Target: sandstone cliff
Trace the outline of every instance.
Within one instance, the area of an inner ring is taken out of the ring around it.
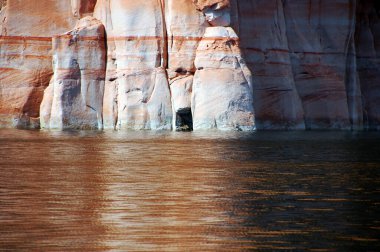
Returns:
[[[380,129],[380,5],[374,0],[153,0],[46,0],[34,1],[0,0],[0,127],[55,128],[165,129],[194,130],[217,128],[225,130],[286,129]]]

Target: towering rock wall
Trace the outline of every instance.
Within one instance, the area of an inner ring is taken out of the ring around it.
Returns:
[[[157,0],[149,0],[141,2],[130,0],[99,0],[95,9],[95,16],[105,24],[107,33],[108,55],[107,77],[105,89],[104,106],[104,127],[122,129],[171,129],[172,111],[170,93],[166,71],[167,61],[167,44],[163,4]]]
[[[241,46],[244,52],[247,63],[253,74],[253,93],[257,127],[265,129],[305,129],[304,116],[304,109],[299,94],[298,94],[293,74],[288,42],[287,31],[283,1],[279,0],[258,0],[254,1],[246,0],[237,1],[238,25],[239,34],[241,41]],[[308,1],[297,1],[300,2],[310,2]]]
[[[63,1],[42,0],[40,1],[25,1],[10,0],[6,1],[1,1],[0,40],[0,126],[11,127],[38,127],[39,123],[39,109],[42,99],[44,90],[48,85],[52,75],[51,54],[52,43],[51,39],[52,35],[61,33],[72,28],[75,24],[75,19],[71,14],[71,7]]]
[[[365,128],[376,130],[380,130],[380,5],[379,1],[373,0],[367,1],[360,1],[357,7],[357,16],[355,42],[356,46],[358,79],[360,80],[363,108],[363,116]]]
[[[379,4],[374,0],[323,0],[319,1],[295,0],[68,0],[61,1],[53,0],[34,1],[2,0],[0,14],[0,127],[39,127],[39,120],[44,128],[174,129],[180,130],[213,128],[246,130],[259,129],[379,129],[380,121]]]
[[[54,75],[50,84],[46,90],[40,111],[41,121],[41,127],[46,128],[64,128],[101,129],[103,122],[102,118],[104,85],[106,65],[106,57],[105,30],[103,24],[98,20],[92,17],[85,17],[79,21],[73,30],[62,35],[53,37],[53,65]]]

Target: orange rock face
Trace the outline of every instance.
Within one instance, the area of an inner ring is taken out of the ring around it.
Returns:
[[[230,5],[229,0],[192,0],[193,2],[196,6],[198,10],[203,10],[210,7],[214,6],[219,9],[221,9],[229,6]]]
[[[53,1],[49,0],[33,1],[19,1],[9,0],[3,2],[3,6],[1,10],[1,14],[0,61],[0,126],[7,127],[39,127],[39,109],[43,96],[44,90],[48,85],[51,77],[53,73],[51,52],[52,44],[52,36],[71,29],[75,24],[75,20],[71,13],[71,6],[63,1]]]
[[[97,1],[95,0],[71,0],[72,12],[72,14],[76,17],[80,18],[86,16],[92,15],[93,12]]]
[[[255,129],[253,107],[251,74],[242,58],[238,42],[238,37],[232,28],[218,27],[208,27],[198,47],[195,62],[197,70],[194,76],[194,81],[192,91],[192,105],[194,130],[216,128],[226,130],[242,130],[247,131]]]
[[[169,86],[166,70],[168,63],[168,46],[164,13],[165,6],[158,0],[148,0],[141,2],[130,0],[115,0],[103,1],[99,0],[97,4],[94,16],[104,23],[107,31],[108,57],[107,74],[104,99],[104,127],[122,129],[171,129],[172,123],[172,110]]]
[[[352,1],[348,0],[320,1],[260,1],[240,0],[237,5],[239,34],[242,41],[242,48],[249,66],[253,70],[254,98],[257,128],[268,128],[353,129],[374,128],[368,125],[378,125],[374,110],[379,107],[376,96],[376,76],[379,71],[371,67],[368,60],[362,57],[360,51],[367,54],[373,51],[370,45],[375,44],[376,22],[379,16],[379,6],[374,5],[376,1]],[[369,14],[370,18],[355,18],[356,11],[365,15]],[[371,85],[371,94],[365,91],[367,85]],[[378,55],[372,54],[372,62],[377,61]],[[355,42],[355,33],[357,38]]]
[[[41,128],[65,129],[69,128],[90,129],[101,129],[103,126],[102,114],[103,110],[103,99],[106,63],[105,29],[102,23],[98,20],[92,17],[85,17],[79,21],[73,30],[62,35],[53,37],[53,65],[54,75],[50,86],[46,89],[40,111],[41,115]]]
[[[211,128],[245,130],[262,129],[380,129],[380,5],[374,0],[323,0],[319,1],[243,0],[51,0],[30,1],[0,0],[0,127],[24,127],[67,128],[163,129],[196,130]]]

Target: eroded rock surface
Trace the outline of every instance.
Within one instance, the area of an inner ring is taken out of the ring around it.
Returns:
[[[69,2],[61,1],[42,0],[36,1],[22,1],[8,0],[1,2],[0,21],[0,115],[0,127],[39,127],[39,110],[43,95],[45,89],[48,85],[53,72],[51,62],[52,35],[61,33],[70,29],[75,25],[75,19],[71,14],[71,8]]]
[[[170,79],[183,75],[190,74],[194,74],[195,70],[194,62],[195,58],[196,50],[208,24],[202,12],[196,10],[192,2],[187,0],[168,0],[166,4],[165,16],[168,42],[168,75]]]
[[[106,24],[108,51],[107,79],[104,99],[104,128],[131,129],[171,129],[172,123],[172,113],[170,93],[166,71],[167,61],[167,48],[166,31],[164,19],[164,7],[158,0],[149,0],[142,2],[130,0],[111,0],[107,1],[98,1],[95,11],[95,15]]]
[[[30,1],[0,0],[0,127],[38,127],[55,128],[167,129],[196,130],[211,128],[244,130],[265,129],[380,129],[380,75],[379,50],[380,5],[374,0],[323,0],[319,1],[249,0],[53,0]]]
[[[106,56],[105,33],[104,27],[102,23],[93,17],[86,17],[78,21],[75,28],[71,31],[62,35],[53,37],[53,65],[54,73],[53,80],[45,91],[44,99],[41,108],[41,127],[46,128],[63,129],[68,128],[91,129],[100,129],[103,127],[102,123],[103,99],[106,62]]]
[[[222,9],[230,6],[230,0],[192,0],[192,1],[195,5],[197,8],[197,9],[202,11],[206,9],[211,7],[215,7],[215,9]]]
[[[216,128],[224,130],[251,130],[255,129],[253,107],[252,90],[251,75],[242,58],[238,43],[238,38],[235,32],[231,28],[219,27],[210,27],[206,29],[204,37],[198,47],[195,62],[197,69],[194,78],[192,97],[193,125],[194,129],[207,129]]]
[[[303,107],[296,88],[289,51],[288,41],[286,29],[286,25],[282,1],[273,0],[265,1],[259,1],[241,0],[236,7],[238,7],[239,23],[238,25],[241,44],[247,64],[252,71],[253,81],[253,89],[256,123],[258,128],[263,129],[305,129]]]
[[[363,115],[364,127],[373,130],[380,130],[380,5],[378,1],[362,1],[357,7],[356,39],[357,61],[358,78],[360,82],[361,98],[360,100],[363,104]]]
[[[193,130],[193,123],[191,107],[191,99],[193,82],[194,78],[193,75],[182,75],[170,81],[171,98],[173,115],[173,129],[180,130]]]
[[[97,0],[71,0],[72,13],[74,17],[81,18],[85,16],[92,16]]]

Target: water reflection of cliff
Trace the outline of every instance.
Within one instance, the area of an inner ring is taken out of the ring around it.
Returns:
[[[105,189],[104,193],[105,201],[101,219],[104,226],[108,227],[108,235],[110,239],[104,240],[107,247],[119,248],[121,247],[144,251],[152,249],[158,251],[185,251],[191,249],[214,250],[224,250],[231,232],[229,225],[230,219],[225,210],[228,204],[228,198],[223,198],[225,179],[223,172],[218,168],[219,164],[207,158],[218,155],[212,145],[206,143],[199,147],[197,158],[190,154],[192,146],[187,145],[186,141],[166,141],[162,139],[154,139],[153,143],[147,139],[127,142],[121,147],[117,142],[107,147],[115,151],[111,153],[104,153],[104,168],[103,173],[109,174],[104,177]],[[119,160],[114,159],[115,155],[123,158]]]
[[[378,165],[380,148],[375,134],[354,135],[343,133],[259,133],[248,135],[236,133],[222,134],[181,133],[113,132],[56,132],[0,130],[0,248],[8,250],[77,251],[111,250],[132,251],[220,251],[259,249],[328,249],[349,250],[372,249],[378,247],[379,219],[377,215],[379,203],[378,197],[379,179]]]

